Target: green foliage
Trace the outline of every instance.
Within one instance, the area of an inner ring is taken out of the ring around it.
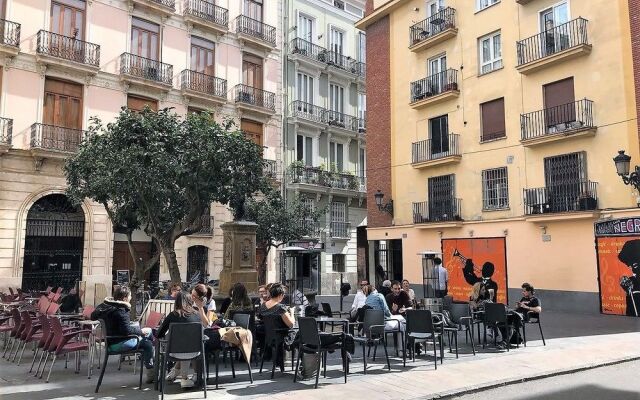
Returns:
[[[263,178],[262,149],[247,139],[229,123],[223,127],[213,121],[209,113],[189,114],[185,120],[169,109],[153,112],[147,108],[139,113],[123,108],[114,122],[104,125],[97,117],[91,120],[90,134],[81,144],[78,152],[66,162],[65,169],[69,195],[76,200],[90,198],[104,205],[115,226],[131,229],[141,228],[156,241],[168,264],[172,281],[181,281],[174,249],[176,239],[199,229],[199,217],[211,202],[234,205],[242,204],[245,198],[266,187],[268,181]]]

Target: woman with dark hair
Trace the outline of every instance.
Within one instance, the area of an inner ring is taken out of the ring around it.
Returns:
[[[231,294],[231,302],[227,308],[223,318],[227,319],[231,319],[234,313],[239,312],[249,312],[253,311],[252,303],[247,293],[246,287],[241,283],[237,283],[232,287]]]

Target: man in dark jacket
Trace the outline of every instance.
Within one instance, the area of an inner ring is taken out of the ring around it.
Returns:
[[[119,351],[133,349],[137,347],[143,349],[143,358],[145,366],[147,369],[147,383],[152,383],[155,375],[153,368],[153,348],[151,332],[149,328],[140,329],[138,325],[132,325],[130,319],[130,303],[131,295],[128,287],[124,286],[120,286],[114,290],[113,298],[106,298],[105,301],[96,308],[91,315],[92,320],[103,319],[106,325],[106,336],[116,336],[122,338],[112,338],[108,339],[107,344],[112,351]],[[132,335],[137,336],[138,339],[125,337]]]

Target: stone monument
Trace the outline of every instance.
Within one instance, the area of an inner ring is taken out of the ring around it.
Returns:
[[[257,291],[258,281],[258,274],[256,268],[256,236],[257,224],[253,222],[240,220],[222,224],[221,228],[223,232],[223,269],[220,274],[219,294],[226,296],[229,290],[235,283],[240,282],[244,284],[248,292],[253,292]]]

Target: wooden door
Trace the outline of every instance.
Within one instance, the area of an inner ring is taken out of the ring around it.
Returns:
[[[159,26],[155,24],[136,18],[132,18],[131,47],[131,53],[135,55],[157,61],[159,58]]]
[[[251,140],[258,145],[261,146],[263,145],[263,126],[261,123],[249,120],[243,119],[241,121],[241,130],[245,135],[245,137]]]
[[[575,121],[576,118],[575,105],[574,84],[573,77],[551,83],[543,86],[545,115],[545,119],[547,127],[556,127],[556,129],[561,129],[564,127],[558,125]]]
[[[82,108],[83,100],[82,95],[83,89],[82,85],[51,79],[47,79],[45,83],[43,119],[44,124],[76,129],[81,129],[82,125]]]
[[[152,111],[158,111],[158,104],[157,100],[141,97],[128,95],[127,99],[127,108],[136,112],[140,112],[144,110],[145,106],[149,106]]]
[[[243,54],[243,84],[254,88],[261,89],[263,88],[263,76],[262,59],[248,54]]]
[[[191,44],[191,70],[208,75],[214,76],[215,54],[215,46],[213,42],[195,37],[192,37]]]

